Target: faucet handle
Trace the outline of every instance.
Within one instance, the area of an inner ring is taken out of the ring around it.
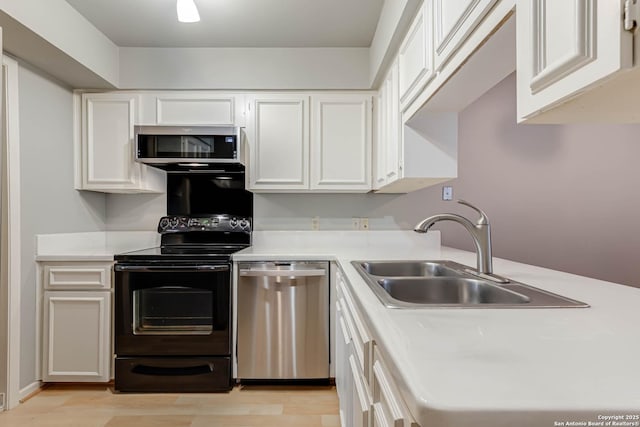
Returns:
[[[480,217],[476,222],[477,225],[489,225],[489,221],[487,216],[482,210],[470,203],[464,200],[458,199],[460,200],[457,200],[458,203],[466,206],[469,207],[474,210],[480,214]]]

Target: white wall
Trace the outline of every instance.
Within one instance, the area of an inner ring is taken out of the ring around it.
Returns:
[[[106,194],[106,229],[112,231],[152,231],[157,229],[158,224],[160,217],[166,215],[166,194]]]
[[[22,283],[21,302],[21,357],[20,388],[26,387],[36,380],[36,303],[35,234],[46,233],[97,231],[104,230],[106,217],[105,195],[98,193],[74,191],[73,130],[73,112],[72,93],[69,89],[29,68],[21,65],[19,72],[19,97],[21,168]]]
[[[377,87],[382,75],[383,71],[387,69],[389,64],[397,51],[405,32],[414,16],[419,5],[423,2],[420,0],[385,0],[383,7],[370,48],[369,57],[369,61],[370,83],[372,87]]]
[[[408,229],[412,226],[407,221],[398,223],[394,217],[394,200],[402,196],[392,195],[350,194],[254,194],[254,229],[259,230],[311,230],[311,219],[316,216],[320,217],[320,228],[333,230],[352,229],[352,217],[371,216],[371,226],[376,229]],[[166,214],[166,195],[122,194],[109,194],[106,199],[107,215],[106,226],[108,230],[127,230],[150,231],[157,228],[159,218]]]
[[[369,89],[369,48],[120,48],[120,73],[119,88],[124,89],[325,89]]]
[[[119,69],[119,54],[118,47],[64,0],[0,0],[0,24],[4,29],[4,49],[28,61],[64,81],[90,84],[97,87],[117,86]]]

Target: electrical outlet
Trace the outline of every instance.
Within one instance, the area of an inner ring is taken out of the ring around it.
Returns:
[[[361,223],[360,222],[360,218],[354,217],[352,219],[352,229],[355,230],[359,230],[360,228]]]
[[[311,219],[311,226],[312,230],[316,231],[319,230],[320,226],[320,218],[316,216]]]
[[[451,201],[453,198],[453,190],[452,186],[443,186],[442,191],[442,200],[447,201]]]
[[[360,229],[363,230],[368,230],[369,228],[369,219],[367,218],[360,218]]]

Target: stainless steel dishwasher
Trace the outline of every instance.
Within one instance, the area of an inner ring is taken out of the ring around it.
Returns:
[[[325,379],[329,377],[329,288],[328,275],[329,267],[327,262],[254,262],[239,264],[237,300],[238,338],[237,345],[238,379],[257,380],[277,379],[282,380],[311,379]]]

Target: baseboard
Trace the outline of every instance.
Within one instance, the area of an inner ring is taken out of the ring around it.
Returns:
[[[35,394],[39,392],[42,387],[42,382],[40,381],[36,381],[23,388],[19,391],[19,401],[22,403],[27,400]]]

